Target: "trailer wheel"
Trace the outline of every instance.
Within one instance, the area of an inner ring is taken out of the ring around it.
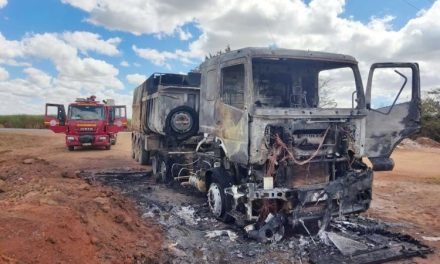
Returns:
[[[144,149],[144,145],[142,144],[140,144],[139,147],[139,163],[142,165],[148,165],[150,162],[150,153]]]
[[[134,141],[132,137],[131,155],[132,159],[135,159],[135,144],[133,143]]]
[[[225,175],[221,175],[224,170],[218,169],[212,169],[211,182],[208,191],[207,195],[208,199],[208,205],[210,210],[214,217],[221,221],[226,222],[230,222],[234,219],[227,213],[231,210],[231,202],[228,198],[225,193],[225,189],[231,185],[225,180]]]
[[[167,116],[165,123],[165,129],[166,135],[176,138],[178,140],[184,140],[188,138],[197,134],[199,129],[199,121],[197,112],[192,108],[188,106],[179,106],[170,111],[170,112]]]
[[[135,161],[139,162],[139,149],[140,149],[137,138],[135,138],[137,137],[133,138],[132,143],[132,155]]]
[[[68,150],[70,151],[74,151],[74,146],[68,146]]]

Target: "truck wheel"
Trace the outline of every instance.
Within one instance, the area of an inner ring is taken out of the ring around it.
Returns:
[[[68,150],[70,151],[74,151],[74,146],[68,146]]]
[[[135,139],[136,140],[132,141],[132,153],[133,151],[132,156],[133,156],[135,161],[139,162],[139,151],[140,147],[137,140]]]
[[[132,142],[131,155],[132,159],[135,159],[135,150]]]
[[[226,222],[230,222],[234,219],[227,213],[231,210],[231,201],[227,198],[224,189],[230,186],[225,179],[223,181],[224,175],[220,175],[223,170],[217,169],[212,170],[211,182],[208,191],[207,195],[208,199],[208,205],[210,210],[214,217],[221,221]]]
[[[111,148],[111,144],[110,144],[106,146],[105,147],[106,150],[110,150]]]
[[[179,106],[170,111],[166,119],[165,124],[165,131],[167,136],[173,137],[179,140],[184,140],[188,138],[197,134],[199,129],[199,120],[197,112],[192,108],[188,106]]]
[[[153,157],[152,162],[152,171],[155,178],[157,182],[168,183],[171,181],[169,163],[166,158],[161,155],[157,154]]]
[[[144,149],[144,145],[143,144],[139,146],[139,163],[142,165],[149,165],[150,161],[150,157],[149,152]]]

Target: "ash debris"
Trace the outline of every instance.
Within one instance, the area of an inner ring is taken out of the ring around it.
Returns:
[[[156,184],[148,171],[133,171],[129,170],[117,171],[108,171],[92,171],[82,172],[81,176],[91,181],[98,181],[118,189],[124,194],[132,198],[137,204],[139,210],[144,218],[158,222],[162,226],[166,239],[163,248],[164,252],[162,262],[167,263],[330,263],[382,263],[394,260],[416,257],[422,257],[432,252],[431,249],[408,235],[392,232],[393,224],[359,216],[336,218],[331,221],[325,232],[313,233],[306,227],[299,226],[293,230],[285,230],[284,238],[275,243],[262,243],[258,242],[242,228],[232,224],[226,224],[217,220],[211,216],[204,196],[190,187],[183,187],[178,184],[172,184],[167,186]]]

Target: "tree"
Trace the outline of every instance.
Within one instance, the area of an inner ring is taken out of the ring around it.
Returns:
[[[436,88],[428,92],[426,97],[422,99],[422,105],[421,103],[422,113],[421,120],[422,126],[420,136],[428,137],[436,141],[440,141],[440,88]]]
[[[337,107],[337,103],[334,98],[330,95],[330,89],[329,84],[331,81],[330,77],[327,79],[319,79],[320,84],[318,90],[319,88],[319,107],[322,108],[335,108]]]

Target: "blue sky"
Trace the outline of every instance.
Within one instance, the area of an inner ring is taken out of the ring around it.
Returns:
[[[182,41],[175,37],[170,37],[162,39],[149,35],[136,36],[128,32],[114,30],[110,30],[85,22],[86,13],[69,5],[64,4],[58,0],[9,0],[6,8],[0,10],[0,14],[2,18],[0,21],[0,32],[8,39],[15,40],[19,40],[25,35],[31,33],[59,32],[70,31],[87,31],[97,33],[104,38],[121,37],[123,40],[118,47],[121,51],[121,56],[109,57],[92,53],[93,57],[103,59],[115,65],[119,65],[124,60],[133,64],[139,64],[138,66],[132,67],[119,67],[120,75],[125,76],[131,73],[139,73],[148,75],[156,71],[169,71],[166,68],[154,65],[135,55],[131,48],[133,44],[143,47],[145,46],[152,47],[162,50],[173,50],[179,48],[183,49],[187,47],[189,41]],[[52,74],[57,74],[54,66],[50,61],[44,60],[35,60],[31,64]],[[191,68],[177,64],[173,68],[174,71],[186,71]],[[194,26],[190,25],[186,26],[196,37],[199,32]],[[23,75],[20,70],[14,67],[8,67],[8,69],[16,73],[18,77]],[[123,80],[127,90],[134,87],[125,80]]]
[[[185,3],[190,7],[170,6],[177,1],[132,0],[132,6],[126,7],[119,13],[118,1],[104,0],[104,8],[99,7],[94,0],[0,0],[0,32],[5,40],[0,48],[16,41],[22,50],[14,55],[0,53],[0,68],[5,73],[0,88],[0,93],[9,93],[9,98],[20,97],[22,102],[35,103],[33,108],[10,106],[0,108],[0,114],[38,111],[38,104],[44,101],[56,99],[56,95],[65,94],[64,102],[69,102],[68,96],[87,93],[90,86],[81,84],[82,78],[88,78],[87,73],[80,71],[89,68],[101,73],[103,78],[91,81],[100,85],[94,92],[104,95],[120,96],[121,101],[128,104],[130,93],[141,76],[147,76],[154,72],[185,72],[197,66],[204,56],[230,44],[233,49],[245,46],[268,46],[275,40],[278,47],[328,50],[352,54],[358,58],[362,65],[381,57],[375,55],[384,50],[377,41],[376,36],[384,43],[394,40],[398,41],[398,35],[421,31],[413,28],[409,22],[417,17],[421,22],[425,11],[433,9],[434,0],[361,0],[307,1],[299,5],[300,0],[241,1],[211,0],[213,6],[220,6],[218,14],[209,15],[210,7],[199,0],[192,0]],[[26,50],[32,41],[46,32],[77,50],[77,58],[73,58],[79,65],[74,71],[65,67],[60,70],[61,60],[53,54],[44,55]],[[83,51],[62,37],[65,32],[88,32],[97,35],[100,41],[118,38],[112,45],[118,50],[117,54],[110,54],[89,48]],[[326,28],[325,23],[317,30],[309,27],[309,21],[320,23],[331,21],[347,29]],[[258,28],[258,21],[266,19],[267,28],[275,35],[269,36]],[[28,81],[33,78],[48,80],[47,86],[31,86]],[[32,98],[24,96],[26,89],[42,91],[46,94]],[[339,43],[332,39],[332,33],[353,38]],[[353,39],[360,39],[368,44],[357,49],[353,48]],[[401,59],[412,52],[403,53],[390,47],[390,51]],[[416,53],[415,60],[426,60],[425,55]],[[81,61],[88,58],[93,60],[88,67]],[[60,87],[76,91],[66,95]],[[304,40],[298,41],[296,31],[304,35]],[[142,18],[133,19],[129,14],[142,14]],[[19,85],[22,91],[14,93],[14,85]],[[112,84],[105,84],[106,75],[112,79]],[[66,80],[77,82],[74,87],[66,84]],[[302,10],[307,11],[309,15],[300,19]],[[226,22],[233,25],[228,28],[221,28]],[[439,36],[434,32],[430,39],[435,39]],[[304,20],[307,26],[297,26]],[[346,45],[350,45],[347,49],[339,50]],[[290,28],[291,32],[286,35],[285,31]],[[129,80],[128,74],[136,76]],[[281,5],[288,7],[289,13]],[[328,45],[326,39],[333,40]],[[437,54],[437,49],[429,51]],[[128,65],[120,65],[124,60]],[[152,8],[147,10],[145,3]],[[413,45],[410,38],[408,46]],[[36,68],[39,72],[28,70]],[[249,30],[249,35],[242,30]],[[237,11],[240,17],[234,16]],[[179,35],[182,31],[186,36]]]

